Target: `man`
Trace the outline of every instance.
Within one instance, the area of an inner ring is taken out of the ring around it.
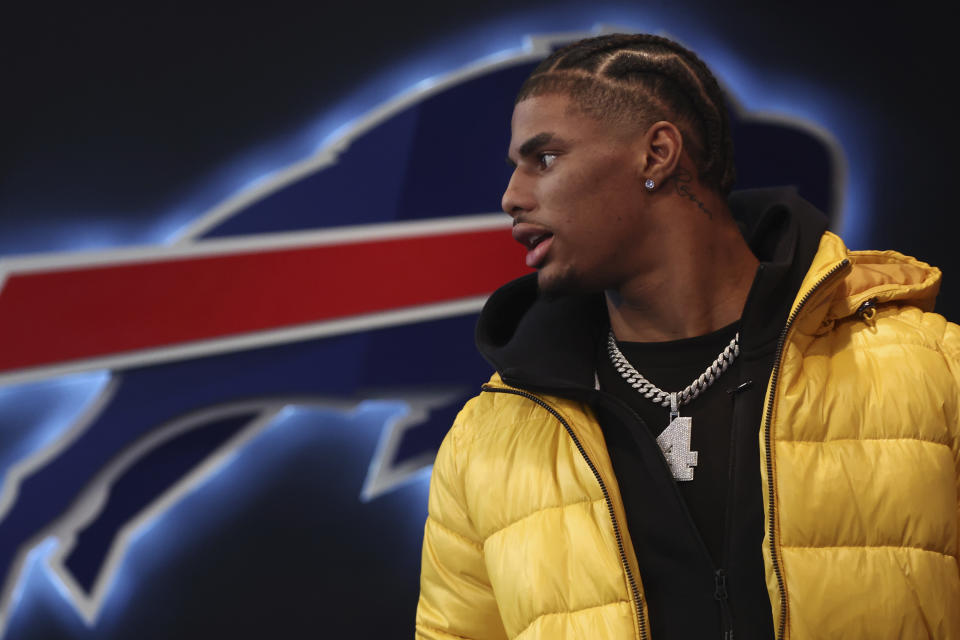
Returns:
[[[665,38],[613,35],[580,41],[548,57],[522,86],[514,111],[509,156],[516,167],[502,201],[535,274],[507,284],[490,297],[477,326],[478,347],[498,371],[460,414],[438,453],[431,485],[417,621],[417,638],[960,638],[960,571],[958,567],[958,509],[960,330],[931,311],[940,271],[896,252],[848,252],[817,211],[791,191],[765,190],[728,195],[734,178],[730,137],[721,91],[698,57]]]

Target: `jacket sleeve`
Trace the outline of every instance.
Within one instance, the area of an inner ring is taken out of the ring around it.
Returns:
[[[471,412],[465,407],[441,445],[434,466],[430,484],[428,516],[425,526],[422,554],[421,587],[416,619],[416,640],[445,640],[458,639],[483,640],[506,639],[506,635],[485,567],[483,545],[471,522],[467,509],[462,470],[464,452],[458,450],[458,437],[462,423]]]
[[[958,397],[960,394],[960,327],[951,322],[946,322],[944,327],[943,336],[940,340],[940,348],[944,354],[956,385]],[[953,425],[953,435],[955,446],[954,454],[960,460],[960,397],[956,398],[957,406],[956,420]],[[957,472],[957,516],[960,521],[960,465],[958,465]]]
[[[959,395],[960,395],[960,326],[950,322],[944,322],[943,334],[939,341],[941,351],[944,355],[947,365],[951,372]],[[956,400],[956,409],[955,416],[957,420],[952,425],[952,435],[960,448],[960,396]],[[960,501],[960,493],[957,500]],[[960,475],[960,468],[957,473]],[[960,487],[960,481],[957,486]]]
[[[957,391],[955,420],[952,426],[952,435],[954,443],[954,452],[955,460],[960,460],[960,326],[946,321],[943,335],[940,341],[941,349],[945,355],[946,361],[955,381]],[[960,527],[960,464],[957,465],[957,503],[958,525]]]

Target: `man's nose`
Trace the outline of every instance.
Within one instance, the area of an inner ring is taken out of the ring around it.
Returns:
[[[532,210],[533,206],[533,200],[531,191],[527,182],[520,173],[519,170],[514,170],[506,189],[502,197],[501,206],[503,210],[512,217],[516,218],[521,213]]]

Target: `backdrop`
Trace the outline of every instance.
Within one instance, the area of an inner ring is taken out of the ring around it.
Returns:
[[[832,226],[855,248],[894,248],[942,267],[946,274],[937,311],[958,317],[950,193],[958,137],[949,90],[956,57],[947,43],[948,21],[915,3],[899,12],[822,3],[760,4],[683,1],[638,3],[490,2],[470,6],[442,2],[205,8],[175,3],[144,7],[16,6],[5,11],[0,40],[3,85],[0,172],[0,638],[412,637],[429,469],[436,447],[457,410],[491,373],[471,345],[476,314],[490,290],[525,271],[498,204],[510,170],[504,164],[513,94],[536,61],[564,41],[604,30],[651,31],[674,37],[701,54],[729,92],[742,187],[790,183],[829,214]]]

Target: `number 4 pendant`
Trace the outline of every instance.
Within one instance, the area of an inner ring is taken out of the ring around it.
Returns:
[[[667,427],[657,438],[657,442],[663,452],[673,478],[678,481],[690,481],[694,479],[694,468],[697,464],[698,458],[698,452],[691,450],[692,417],[679,417],[677,393],[671,393],[670,423]]]

